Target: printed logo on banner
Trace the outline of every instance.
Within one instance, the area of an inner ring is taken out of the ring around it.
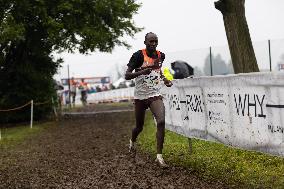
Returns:
[[[194,94],[192,95],[185,95],[185,99],[181,99],[177,94],[167,94],[167,96],[169,100],[169,105],[171,110],[181,110],[181,106],[184,104],[187,110],[187,111],[198,112],[203,112],[202,101],[202,97],[203,96]]]
[[[166,125],[174,125],[177,127],[181,127],[183,126],[183,122],[182,115],[180,109],[181,109],[180,100],[180,94],[178,88],[173,85],[169,91],[167,90],[166,89],[167,93],[165,96],[164,100],[166,117],[165,119],[166,123]]]
[[[264,105],[265,94],[251,94],[243,93],[245,94],[240,94],[236,93],[238,94],[232,94],[234,95],[234,99],[236,112],[238,115],[243,116],[248,115],[246,116],[254,115],[254,117],[261,117],[265,118],[266,116],[263,111]],[[252,110],[252,111],[249,110],[253,109]]]
[[[189,136],[193,133],[199,133],[198,136],[204,136],[205,130],[205,122],[204,107],[204,103],[202,99],[202,92],[201,88],[197,87],[190,88],[190,90],[185,89],[180,91],[178,87],[172,87],[170,91],[166,96],[167,107],[166,110],[166,125],[170,122],[174,125],[182,128],[174,128],[178,133],[183,134]],[[170,117],[172,120],[167,121]],[[182,133],[179,132],[182,130]]]
[[[198,132],[200,136],[204,136],[205,131],[206,127],[205,116],[205,111],[203,98],[202,89],[199,87],[192,87],[188,88],[184,88],[184,96],[180,101],[180,102],[183,107],[183,113],[184,125],[187,129],[189,136],[191,136],[193,132]]]
[[[230,138],[231,134],[230,130],[231,128],[229,124],[230,124],[230,112],[229,105],[228,88],[224,87],[213,87],[209,86],[211,87],[204,87],[204,93],[206,105],[207,123],[207,128],[208,138],[212,140],[221,142],[226,143],[230,143]],[[220,81],[220,85],[226,86],[226,82],[224,81]]]
[[[236,138],[243,141],[249,141],[246,146],[255,148],[259,146],[267,145],[269,143],[274,145],[278,145],[283,142],[282,140],[283,136],[282,129],[281,120],[279,116],[284,109],[284,105],[279,104],[280,94],[280,88],[274,87],[251,86],[251,87],[234,88],[231,98],[232,104],[234,125]]]

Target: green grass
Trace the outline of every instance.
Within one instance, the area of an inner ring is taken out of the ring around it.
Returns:
[[[189,154],[189,147],[187,138],[169,131],[166,131],[165,142],[163,151],[165,160],[174,165],[187,167],[204,179],[212,181],[219,181],[227,184],[233,188],[284,188],[284,158],[269,155],[258,152],[248,151],[229,147],[219,143],[214,143],[196,139],[192,139],[193,154]],[[148,111],[145,122],[145,127],[142,133],[139,137],[139,145],[143,151],[144,150],[150,153],[154,156],[156,152],[156,141],[155,137],[156,129],[150,114]]]
[[[32,130],[29,125],[25,125],[13,127],[5,128],[1,128],[1,133],[0,148],[9,148],[16,145],[20,143],[26,139],[35,135],[41,132],[47,128],[48,127],[54,125],[54,122],[46,122],[48,123],[37,124],[33,125],[33,126]]]

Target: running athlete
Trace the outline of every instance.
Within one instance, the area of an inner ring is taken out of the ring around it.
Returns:
[[[145,114],[146,109],[149,108],[154,116],[157,124],[156,141],[157,139],[157,156],[156,161],[160,166],[165,167],[167,166],[162,156],[163,145],[164,141],[165,131],[165,110],[160,91],[162,80],[167,87],[172,86],[172,82],[166,79],[162,73],[161,68],[163,62],[165,58],[165,54],[155,49],[157,48],[158,42],[158,38],[156,34],[150,32],[145,35],[145,39],[144,44],[146,45],[146,49],[140,50],[134,53],[130,59],[127,70],[125,74],[125,79],[128,80],[135,78],[134,102],[135,106],[136,127],[132,131],[132,136],[130,140],[129,149],[130,152],[135,152],[135,143],[137,138],[139,134],[143,129]]]

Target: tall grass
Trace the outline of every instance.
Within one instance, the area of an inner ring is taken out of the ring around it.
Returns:
[[[166,131],[164,150],[164,158],[169,164],[186,167],[205,179],[222,182],[227,184],[233,188],[284,188],[284,158],[269,155],[258,152],[248,151],[229,147],[219,143],[214,143],[196,139],[192,139],[193,154],[189,154],[189,146],[187,138],[169,131]],[[139,146],[144,150],[150,153],[154,156],[156,152],[156,140],[155,136],[156,130],[152,117],[148,111],[145,122],[145,127],[142,133],[139,137]]]

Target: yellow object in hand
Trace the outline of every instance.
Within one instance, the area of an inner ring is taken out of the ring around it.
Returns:
[[[163,75],[164,75],[166,79],[170,81],[173,80],[173,76],[170,72],[169,68],[165,67],[163,71]]]

